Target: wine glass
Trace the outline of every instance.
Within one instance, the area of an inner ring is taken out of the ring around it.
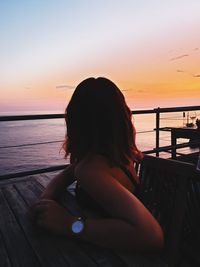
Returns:
[[[193,126],[194,125],[194,121],[197,115],[196,116],[196,112],[190,112],[190,118],[192,121]]]

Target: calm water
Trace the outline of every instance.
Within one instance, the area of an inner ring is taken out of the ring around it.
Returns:
[[[29,170],[62,164],[67,162],[63,159],[64,155],[62,148],[62,141],[64,140],[65,132],[65,124],[63,119],[54,119],[50,120],[21,121],[13,122],[0,122],[0,175],[8,173]],[[137,146],[143,151],[153,149],[155,146],[155,132],[141,133],[142,132],[153,130],[155,127],[155,115],[147,114],[149,115],[134,115],[134,123],[137,130]],[[162,115],[161,120],[161,127],[168,126],[183,126],[182,113],[174,113],[172,114]],[[162,145],[170,145],[170,134],[167,132],[161,132],[160,143]],[[24,144],[30,144],[48,142],[52,141],[56,141],[56,143],[52,143],[36,145],[6,148],[9,146],[16,146]]]

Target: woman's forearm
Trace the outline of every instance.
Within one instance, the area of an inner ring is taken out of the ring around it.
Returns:
[[[152,229],[152,231],[147,231],[138,225],[133,225],[123,220],[111,218],[99,219],[87,219],[85,223],[85,228],[81,234],[77,236],[71,232],[71,223],[77,218],[68,218],[68,223],[66,220],[66,225],[67,226],[63,227],[62,234],[68,236],[73,237],[73,236],[106,248],[112,249],[118,251],[160,251],[162,248],[164,243],[162,230],[158,227],[157,229]]]
[[[125,222],[121,220],[113,219],[107,219],[93,220],[91,219],[86,221],[85,232],[83,232],[83,234],[82,238],[87,241],[94,243],[101,246],[109,248],[118,250],[122,250],[124,249],[126,250],[132,248],[133,235],[132,234],[133,230],[133,226],[132,226]]]
[[[68,237],[76,237],[104,247],[116,250],[145,251],[157,251],[162,249],[164,241],[162,230],[158,223],[149,216],[148,213],[142,213],[144,220],[139,221],[127,219],[110,217],[111,218],[89,218],[85,219],[85,226],[82,232],[77,235],[72,232],[72,226],[74,222],[78,220],[78,217],[72,215],[55,201],[46,199],[43,199],[36,203],[33,210],[36,215],[36,223],[46,229],[54,233],[64,235]]]
[[[160,250],[163,245],[163,235],[162,231],[159,227],[156,229],[152,229],[152,232],[149,232],[137,225],[132,225],[127,222],[123,220],[117,219],[109,219],[91,220],[91,219],[86,221],[85,231],[82,237],[85,240],[107,248],[110,248],[116,250],[128,250],[132,251],[151,250]]]
[[[40,198],[45,199],[52,199],[56,200],[64,191],[67,186],[71,184],[74,180],[74,167],[71,165],[70,165],[56,176],[51,181],[45,189]]]

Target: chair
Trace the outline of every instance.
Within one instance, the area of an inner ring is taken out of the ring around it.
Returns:
[[[144,159],[139,167],[140,185],[138,195],[139,198],[159,222],[163,230],[165,238],[165,247],[161,258],[171,266],[177,266],[181,258],[181,236],[183,232],[183,222],[185,214],[185,209],[187,198],[187,187],[188,179],[194,167],[193,165],[177,161],[149,156],[145,155]]]
[[[184,258],[185,262],[189,262],[190,266],[200,266],[200,171],[195,170],[195,168],[193,165],[193,170],[190,174],[190,175],[187,186],[187,195],[186,200],[185,213],[183,225],[182,237],[181,244],[182,254]]]

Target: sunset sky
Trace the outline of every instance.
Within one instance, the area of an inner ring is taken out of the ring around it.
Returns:
[[[91,76],[97,77],[102,76],[109,78],[115,82],[123,92],[130,107],[134,109],[170,106],[200,105],[200,0],[194,0],[119,0],[76,0],[72,1],[62,0],[0,0],[0,112],[29,111],[63,111],[76,85],[82,80]]]

